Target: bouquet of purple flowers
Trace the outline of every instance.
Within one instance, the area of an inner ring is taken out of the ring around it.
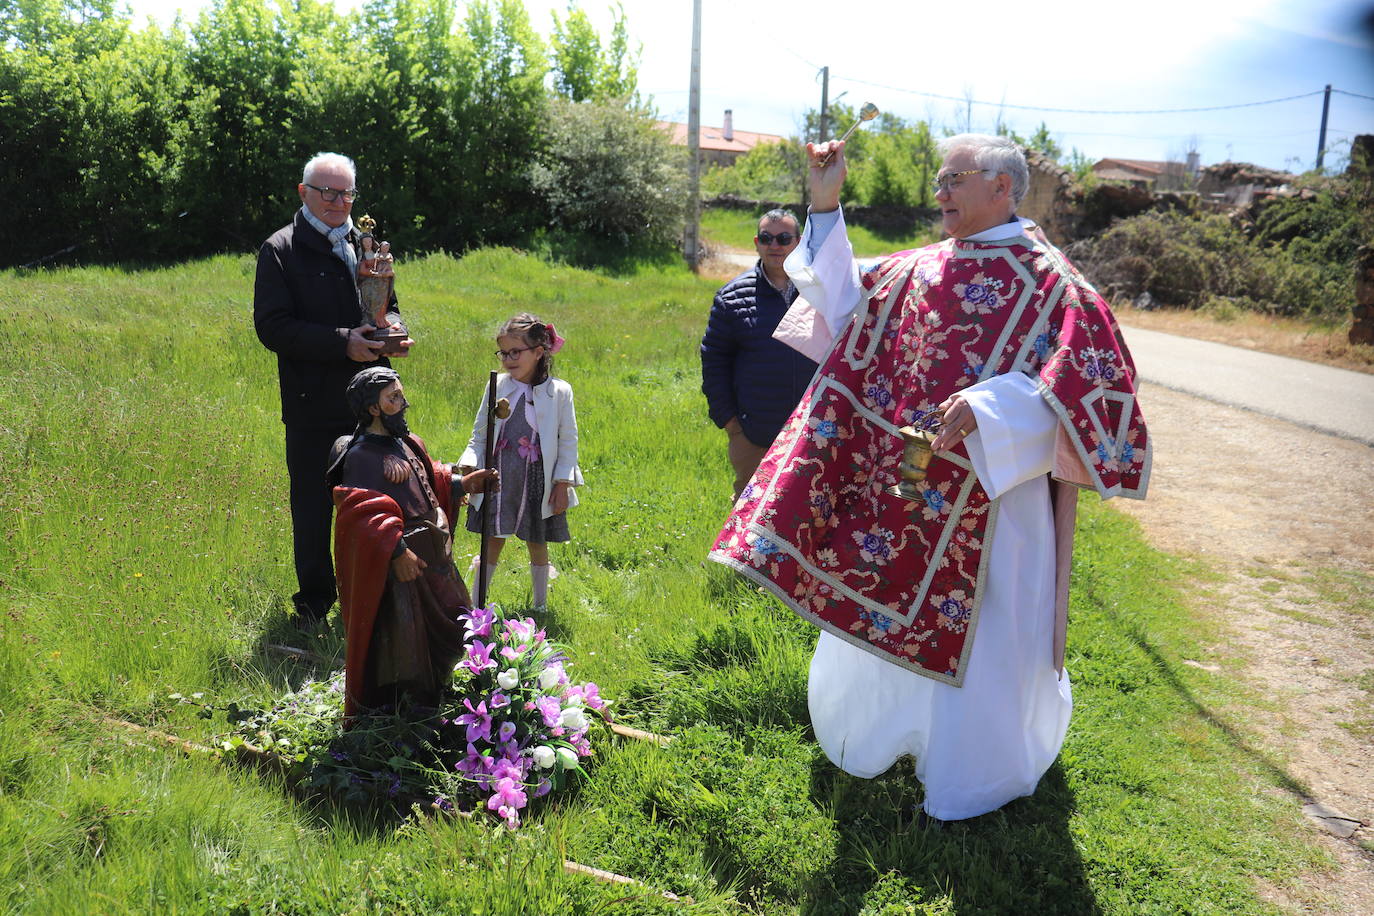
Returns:
[[[531,796],[540,797],[559,787],[592,751],[587,735],[592,716],[603,715],[606,705],[595,683],[574,684],[566,674],[567,657],[551,643],[531,618],[499,620],[493,608],[478,608],[460,618],[466,623],[467,653],[454,672],[454,693],[461,698],[461,713],[440,724],[461,729],[465,752],[453,767],[466,778],[460,785],[472,791],[511,828],[517,827]],[[452,805],[454,800],[440,795],[435,800],[440,807]]]
[[[531,619],[501,619],[494,608],[479,608],[464,616],[467,648],[436,708],[403,700],[400,706],[367,711],[343,728],[344,671],[337,671],[325,680],[308,682],[264,709],[234,702],[222,709],[233,731],[215,741],[228,754],[245,745],[279,756],[292,780],[350,803],[378,802],[406,806],[429,800],[440,810],[486,808],[514,829],[531,800],[561,788],[592,752],[587,732],[596,719],[610,720],[596,683],[574,684],[567,675],[568,658]],[[200,707],[203,716],[210,717],[220,708],[195,694],[190,700],[174,693],[171,699]]]

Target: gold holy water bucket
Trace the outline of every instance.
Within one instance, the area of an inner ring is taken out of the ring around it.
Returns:
[[[908,501],[918,501],[922,499],[923,487],[921,486],[927,477],[927,469],[934,455],[931,445],[938,434],[934,431],[907,426],[898,430],[904,441],[904,450],[899,469],[901,482],[885,489],[887,493]]]

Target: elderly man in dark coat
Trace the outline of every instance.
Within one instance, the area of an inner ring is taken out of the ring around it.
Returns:
[[[298,191],[302,204],[291,223],[274,233],[260,248],[254,291],[254,323],[258,338],[277,355],[289,481],[294,553],[298,590],[293,596],[297,625],[308,629],[324,618],[337,597],[329,545],[332,505],[324,474],[330,447],[339,436],[352,432],[355,422],[344,401],[344,388],[359,369],[372,363],[389,364],[377,355],[383,344],[366,337],[371,326],[360,299],[357,278],[359,236],[349,216],[357,194],[355,165],[346,156],[323,152],[307,162]],[[388,318],[400,326],[393,295]]]

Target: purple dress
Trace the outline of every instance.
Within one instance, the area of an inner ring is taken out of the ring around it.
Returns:
[[[513,536],[528,542],[569,542],[570,538],[566,512],[543,518],[542,513],[544,494],[544,467],[539,437],[527,420],[525,397],[523,393],[512,407],[511,412],[494,447],[495,464],[500,473],[501,489],[483,504],[491,506],[494,513],[489,523],[488,533],[495,537],[507,538]],[[465,528],[472,533],[482,533],[482,511],[470,506]]]

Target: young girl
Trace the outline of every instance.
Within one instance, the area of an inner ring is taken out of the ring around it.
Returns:
[[[497,356],[506,371],[497,380],[496,399],[506,398],[511,406],[508,418],[495,420],[493,460],[500,473],[500,487],[488,509],[488,582],[492,579],[505,539],[513,535],[528,543],[534,610],[545,611],[550,570],[548,543],[571,540],[565,512],[578,501],[573,488],[584,484],[578,464],[577,430],[572,391],[567,382],[552,376],[553,356],[565,343],[552,327],[527,313],[521,313],[503,324],[497,333]],[[476,413],[472,436],[459,464],[463,467],[480,468],[484,455],[487,418],[485,390]],[[482,495],[474,495],[466,524],[469,532],[482,533]]]

